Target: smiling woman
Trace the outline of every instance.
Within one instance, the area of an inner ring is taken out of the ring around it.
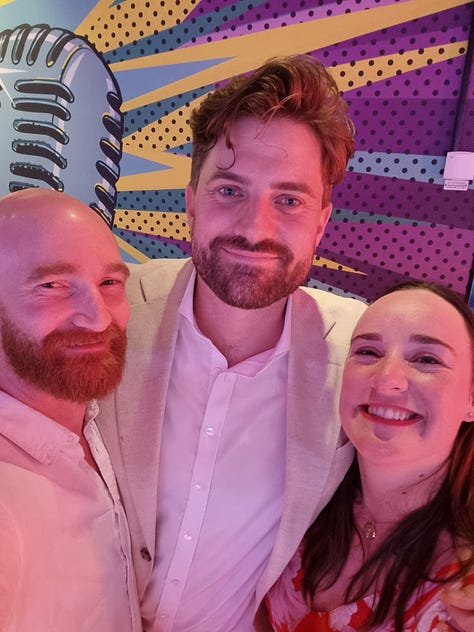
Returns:
[[[390,293],[375,302],[356,326],[344,374],[340,406],[341,419],[345,431],[357,449],[360,467],[376,462],[379,467],[389,467],[393,479],[395,465],[400,474],[418,468],[421,476],[438,467],[448,456],[460,425],[472,404],[472,349],[467,328],[462,316],[453,305],[429,289],[413,289]]]
[[[266,597],[273,629],[291,632],[303,624],[332,632],[359,630],[406,632],[437,630],[437,622],[450,620],[440,596],[441,588],[448,582],[462,578],[465,584],[474,584],[474,574],[470,570],[474,557],[472,551],[461,562],[455,553],[466,545],[474,545],[474,515],[470,489],[474,471],[474,315],[456,294],[438,284],[411,282],[394,287],[367,309],[355,328],[344,372],[340,403],[342,427],[357,450],[357,457],[333,498],[308,531],[299,550],[280,579]]]

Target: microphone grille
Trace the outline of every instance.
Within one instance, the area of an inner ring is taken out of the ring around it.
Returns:
[[[90,206],[112,226],[117,193],[116,184],[119,177],[122,151],[123,117],[120,110],[122,99],[118,84],[102,57],[85,39],[72,32],[42,24],[32,26],[26,24],[0,32],[0,116],[4,137],[4,150],[0,156],[0,185],[4,192],[39,186],[67,192]]]

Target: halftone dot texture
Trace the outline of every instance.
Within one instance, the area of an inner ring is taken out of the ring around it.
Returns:
[[[446,153],[453,150],[473,151],[474,81],[469,69],[473,3],[450,0],[304,0],[237,2],[221,0],[99,2],[78,28],[103,53],[123,91],[125,124],[121,173],[115,220],[116,236],[131,258],[180,257],[189,255],[189,232],[185,212],[184,189],[189,179],[191,140],[188,124],[190,112],[212,89],[234,74],[250,71],[273,55],[309,52],[329,67],[348,103],[357,130],[356,151],[343,182],[334,189],[334,210],[311,269],[308,285],[371,299],[395,281],[410,278],[441,281],[464,295],[468,287],[474,248],[474,187],[464,192],[443,190],[443,171]]]

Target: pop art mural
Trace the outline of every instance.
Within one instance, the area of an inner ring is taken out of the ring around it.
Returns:
[[[187,123],[190,111],[217,85],[236,73],[248,72],[273,55],[309,52],[329,67],[346,99],[357,129],[356,152],[343,182],[334,189],[334,210],[310,272],[309,285],[371,299],[386,286],[405,278],[439,280],[464,295],[469,295],[474,246],[474,188],[471,181],[466,191],[443,189],[443,172],[447,151],[474,151],[474,82],[472,78],[473,3],[456,0],[358,0],[176,1],[48,0],[0,2],[0,111],[3,139],[0,175],[0,193],[22,186],[50,186],[79,197],[111,223],[126,261],[143,261],[151,257],[181,257],[189,255],[189,234],[184,205],[184,190],[189,178],[191,141]]]

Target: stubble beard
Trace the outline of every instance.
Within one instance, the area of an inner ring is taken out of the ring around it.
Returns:
[[[113,323],[102,333],[79,329],[64,331],[53,330],[40,342],[35,341],[22,331],[3,313],[0,317],[0,330],[4,354],[17,375],[26,382],[60,399],[83,403],[95,398],[102,398],[117,386],[121,379],[125,362],[126,342],[126,333]],[[67,353],[67,348],[75,345],[101,343],[106,343],[106,348],[102,350]]]
[[[213,239],[207,248],[200,246],[196,241],[192,241],[192,258],[198,274],[216,295],[224,302],[230,306],[248,310],[264,308],[290,295],[307,277],[312,262],[298,261],[294,263],[294,255],[288,247],[269,239],[261,241],[253,245],[243,236],[226,237],[218,236]],[[231,264],[225,260],[222,250],[226,246],[257,252],[264,252],[278,256],[275,269],[270,271],[256,262],[252,264]]]

